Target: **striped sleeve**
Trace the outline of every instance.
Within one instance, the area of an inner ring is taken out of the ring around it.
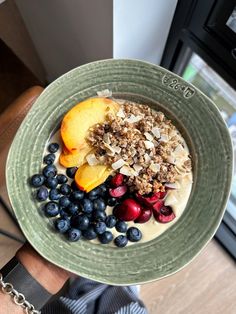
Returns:
[[[114,314],[146,314],[147,312],[143,303],[138,297],[137,286],[123,287],[118,287],[102,284],[82,278],[80,278],[71,283],[70,287],[66,295],[54,300],[49,304],[46,305],[42,310],[42,314]]]

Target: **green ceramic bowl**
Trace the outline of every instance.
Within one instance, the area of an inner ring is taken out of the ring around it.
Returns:
[[[143,283],[159,279],[169,275],[179,270],[189,263],[204,247],[214,234],[222,218],[230,190],[232,171],[232,149],[230,137],[225,124],[216,106],[203,94],[197,89],[176,75],[158,66],[136,60],[115,60],[111,59],[92,63],[79,67],[67,73],[48,86],[35,103],[19,129],[11,147],[6,168],[7,185],[10,198],[14,212],[25,236],[35,249],[48,260],[79,275],[101,282],[117,285],[126,285]],[[112,90],[114,96],[129,99],[148,104],[153,108],[163,110],[174,122],[182,132],[189,145],[193,159],[194,171],[194,182],[192,192],[185,211],[178,221],[159,237],[149,242],[137,244],[121,249],[95,244],[82,240],[76,243],[67,242],[64,237],[54,233],[49,220],[40,214],[40,205],[34,199],[32,195],[32,189],[27,183],[28,178],[39,171],[45,146],[51,133],[60,122],[64,114],[77,103],[89,97],[95,96],[97,92],[106,89]]]

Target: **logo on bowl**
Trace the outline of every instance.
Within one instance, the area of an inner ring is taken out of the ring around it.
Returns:
[[[182,92],[185,99],[186,98],[190,98],[195,94],[195,90],[191,87],[184,85],[186,84],[179,83],[179,80],[175,78],[175,77],[168,74],[165,74],[162,79],[162,84],[168,87],[169,88],[173,89],[174,91],[178,91],[178,90]]]

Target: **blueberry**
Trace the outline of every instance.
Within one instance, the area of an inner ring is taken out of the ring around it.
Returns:
[[[91,200],[87,199],[83,199],[81,202],[82,211],[85,213],[89,214],[92,213],[93,209],[93,204]]]
[[[50,165],[54,163],[56,157],[55,154],[51,153],[49,154],[45,156],[44,155],[43,161],[45,164]]]
[[[101,184],[99,187],[100,193],[101,196],[105,196],[107,192],[107,186],[105,184]]]
[[[115,227],[118,232],[125,233],[127,230],[127,224],[123,221],[117,221],[116,225],[115,226]]]
[[[78,190],[78,189],[77,185],[75,181],[72,181],[71,186],[72,190],[74,190],[74,191]]]
[[[106,213],[105,212],[100,210],[95,210],[97,211],[93,212],[93,217],[95,221],[105,221],[106,217]]]
[[[96,233],[100,235],[101,234],[103,234],[106,230],[106,224],[104,222],[100,221],[98,222],[94,225],[94,229]]]
[[[44,207],[45,215],[49,217],[54,217],[58,215],[59,213],[59,209],[58,204],[52,201],[49,201],[51,202],[46,203]]]
[[[70,203],[66,209],[69,214],[73,215],[77,213],[78,211],[78,205],[74,204],[75,203]]]
[[[34,187],[39,187],[43,185],[45,181],[45,179],[43,175],[41,174],[36,174],[32,176],[29,181],[30,185]]]
[[[67,234],[68,236],[68,240],[73,242],[78,241],[81,237],[81,231],[77,229],[73,228],[69,229],[69,230]]]
[[[98,198],[100,193],[100,189],[98,187],[92,190],[88,193],[88,197],[90,200],[94,200]]]
[[[89,226],[89,222],[90,224],[89,218],[85,215],[81,214],[83,215],[76,215],[71,218],[71,224],[72,226],[81,230],[86,230]]]
[[[58,184],[62,184],[67,182],[68,180],[68,179],[65,175],[61,174],[58,174],[57,176]]]
[[[57,169],[56,168],[54,165],[48,165],[43,169],[43,173],[44,177],[48,178],[51,177],[55,177],[57,173]]]
[[[69,195],[71,192],[71,188],[68,184],[64,183],[66,184],[62,184],[60,187],[60,192],[64,195]]]
[[[142,238],[142,234],[140,230],[138,228],[134,227],[130,227],[127,231],[127,237],[129,241],[133,242],[137,242]]]
[[[30,180],[30,184],[34,187],[39,187],[43,185],[45,180],[44,176],[40,174],[36,174],[32,176]]]
[[[59,144],[57,143],[52,143],[48,146],[48,150],[50,153],[54,153],[57,152],[59,148]]]
[[[94,230],[93,226],[89,226],[86,231],[85,229],[82,233],[84,238],[88,239],[86,240],[91,240],[96,238],[97,236],[96,232]]]
[[[70,223],[68,219],[65,219],[59,218],[55,220],[54,224],[56,229],[61,233],[65,233],[70,227]]]
[[[84,192],[80,190],[76,190],[78,191],[73,191],[71,194],[71,196],[72,200],[77,201],[82,200],[84,197]]]
[[[66,169],[66,173],[68,177],[73,179],[78,168],[76,167],[71,167]]]
[[[113,240],[113,236],[111,232],[109,231],[105,231],[103,234],[99,235],[99,239],[102,244],[107,244]]]
[[[101,211],[106,209],[106,205],[103,199],[99,198],[99,199],[94,200],[93,205],[94,209],[97,210],[101,210]]]
[[[123,235],[118,235],[120,236],[117,236],[114,240],[115,245],[118,247],[125,247],[127,245],[128,241],[127,237]]]
[[[58,181],[56,177],[49,177],[48,179],[47,177],[45,184],[48,188],[52,188],[52,189],[56,188],[57,184],[58,186]]]
[[[66,196],[62,196],[61,198],[60,196],[59,203],[60,207],[64,208],[68,207],[71,202],[70,201],[68,197]]]
[[[66,219],[69,221],[70,221],[70,218],[68,213],[63,209],[59,209],[59,214],[61,218]]]
[[[53,201],[55,200],[59,200],[61,196],[59,189],[51,189],[49,193],[49,199]]]
[[[108,197],[107,204],[108,206],[112,206],[112,207],[116,205],[117,203],[117,199],[112,197],[110,197],[109,199]]]
[[[36,197],[38,201],[45,201],[48,197],[49,193],[46,187],[42,186],[43,187],[40,187],[37,191]]]
[[[116,224],[117,220],[115,216],[114,215],[111,215],[107,216],[107,217],[105,221],[107,227],[109,228],[113,228]]]

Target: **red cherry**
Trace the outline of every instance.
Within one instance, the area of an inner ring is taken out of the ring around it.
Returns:
[[[138,218],[141,212],[141,207],[135,200],[131,199],[125,199],[122,203],[114,208],[113,213],[118,219],[125,221],[132,221]]]
[[[158,211],[157,209],[153,210],[153,212],[154,216],[157,221],[161,223],[167,223],[171,221],[176,217],[171,207],[169,206],[162,206]]]
[[[147,209],[142,209],[140,214],[136,220],[135,219],[135,223],[144,223],[150,220],[150,219],[152,215],[152,213],[151,209],[145,208]]]
[[[154,204],[153,204],[152,208],[153,210],[153,214],[155,212],[160,213],[161,208],[164,206],[164,200],[159,200]]]
[[[150,208],[154,204],[161,199],[165,198],[166,192],[158,192],[148,197],[146,197],[138,193],[136,193],[136,197],[139,202],[144,205]]]
[[[113,197],[117,198],[123,196],[127,191],[127,186],[123,185],[118,187],[117,187],[113,189],[109,189],[109,194]]]
[[[111,185],[115,187],[121,186],[123,182],[124,178],[124,175],[119,173],[115,175],[111,180]]]
[[[159,192],[157,193],[160,200],[161,199],[162,199],[166,196],[167,192],[168,191],[163,191],[165,192]]]

